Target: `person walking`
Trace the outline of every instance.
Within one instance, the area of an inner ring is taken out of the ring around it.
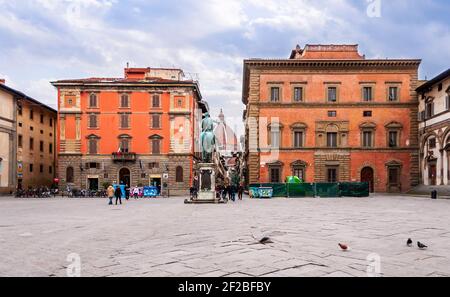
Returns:
[[[126,184],[125,189],[126,200],[128,201],[130,197],[130,188],[128,184]]]
[[[238,198],[239,200],[243,200],[243,195],[244,189],[243,184],[240,184],[238,188]]]
[[[107,189],[107,195],[109,199],[109,205],[113,205],[113,199],[115,192],[114,188],[111,184]]]
[[[118,187],[115,190],[115,196],[116,200],[115,204],[118,205],[118,201],[120,201],[121,206],[122,204],[122,199],[121,201],[122,195],[122,191],[120,186],[116,186]]]
[[[137,187],[133,188],[133,195],[135,200],[137,200],[139,197],[139,189],[140,188]]]

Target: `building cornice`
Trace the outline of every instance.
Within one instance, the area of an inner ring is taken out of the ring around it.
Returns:
[[[417,101],[411,102],[352,102],[344,103],[346,102],[332,103],[281,103],[265,102],[253,103],[251,104],[260,107],[281,108],[344,108],[348,107],[363,108],[413,108],[417,107]]]

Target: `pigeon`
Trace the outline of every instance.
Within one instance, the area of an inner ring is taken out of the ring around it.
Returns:
[[[266,244],[273,243],[273,241],[268,237],[263,237],[259,242],[259,243],[264,245]]]
[[[411,238],[410,237],[407,241],[407,246],[410,247],[412,246],[413,242]]]
[[[348,246],[346,244],[342,244],[340,243],[338,244],[340,248],[344,251],[347,251],[348,250]]]
[[[420,242],[417,242],[417,244],[420,250],[421,249],[425,249],[428,247],[426,245]]]

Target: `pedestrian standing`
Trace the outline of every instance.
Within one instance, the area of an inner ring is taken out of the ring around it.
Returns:
[[[136,201],[139,197],[139,189],[140,188],[136,187],[134,188],[133,189],[133,194],[135,200],[136,198]]]
[[[113,205],[113,199],[115,192],[114,188],[111,184],[107,189],[107,193],[109,200],[109,205]]]
[[[120,187],[121,186],[117,186],[117,188],[115,190],[115,196],[116,200],[115,204],[118,205],[119,200],[121,205],[122,205],[122,199],[121,201],[122,195],[122,191]]]

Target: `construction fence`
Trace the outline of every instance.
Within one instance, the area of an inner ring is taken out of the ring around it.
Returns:
[[[251,184],[249,187],[249,193],[252,198],[269,198],[266,196],[260,195],[261,191],[260,189],[265,189],[267,193],[267,189],[272,189],[271,197],[303,198],[304,197],[330,198],[345,197],[370,197],[369,183],[355,182],[343,182],[341,183],[302,183],[298,184],[292,183],[271,183]]]

